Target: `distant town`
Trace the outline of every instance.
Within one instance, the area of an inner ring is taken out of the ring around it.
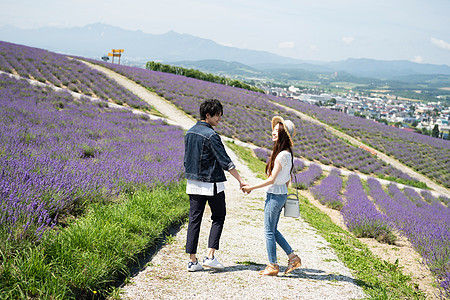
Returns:
[[[384,123],[389,125],[443,139],[450,139],[450,109],[448,104],[439,101],[435,102],[425,102],[402,100],[392,99],[385,96],[377,97],[373,96],[369,97],[351,93],[344,95],[339,95],[330,93],[312,92],[309,90],[302,90],[291,85],[289,88],[271,87],[267,87],[263,88],[267,94],[296,100],[352,115]]]

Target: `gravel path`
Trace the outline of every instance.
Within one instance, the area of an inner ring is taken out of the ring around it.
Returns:
[[[183,226],[170,243],[161,248],[142,271],[132,278],[130,283],[124,286],[122,297],[126,299],[215,299],[253,298],[270,299],[287,298],[316,299],[356,299],[365,297],[364,291],[354,282],[354,277],[349,269],[344,266],[324,239],[317,234],[314,229],[301,219],[297,219],[281,217],[279,228],[296,252],[302,259],[303,266],[286,276],[268,277],[259,275],[258,271],[264,268],[267,260],[263,230],[263,214],[265,191],[256,189],[249,195],[244,195],[240,190],[237,181],[227,173],[226,191],[227,215],[221,241],[221,249],[216,252],[218,259],[225,265],[225,269],[217,271],[207,269],[192,273],[187,271],[188,254],[184,251],[187,225]],[[194,125],[196,121],[180,112],[176,107],[122,76],[105,68],[88,64],[105,73],[149,103],[168,118],[169,122],[187,129]],[[199,258],[206,255],[207,239],[211,222],[209,208],[207,208],[204,215],[199,244]],[[249,169],[231,150],[226,150],[236,165],[242,177],[251,185],[260,181]],[[287,257],[279,247],[278,255],[282,273],[287,266]]]
[[[152,106],[162,114],[166,117],[166,121],[171,124],[180,126],[185,129],[192,127],[196,122],[192,117],[186,114],[180,110],[174,105],[168,101],[149,91],[145,88],[137,84],[133,81],[121,75],[106,68],[80,60],[82,62],[95,69],[104,73],[124,87],[132,92]]]
[[[186,271],[188,256],[184,250],[187,225],[183,226],[171,243],[163,247],[152,259],[145,269],[132,279],[132,282],[123,288],[123,299],[243,299],[252,298],[259,299],[297,298],[306,299],[353,299],[365,297],[361,288],[357,286],[351,273],[338,259],[326,241],[301,219],[281,218],[279,228],[296,252],[302,258],[303,266],[286,276],[268,277],[258,275],[258,271],[264,268],[267,261],[263,231],[264,190],[255,190],[249,195],[243,195],[236,180],[227,173],[226,191],[227,215],[220,250],[216,251],[216,255],[226,268],[218,271],[207,269],[199,272],[191,273]],[[198,255],[200,259],[206,254],[207,239],[211,222],[209,209],[206,209],[200,234]],[[248,183],[253,184],[259,181],[249,169],[232,152],[228,151],[242,176]],[[282,272],[286,268],[287,256],[278,247],[278,255]],[[242,264],[248,261],[252,264]]]

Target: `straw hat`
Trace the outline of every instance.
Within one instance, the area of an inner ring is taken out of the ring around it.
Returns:
[[[293,140],[294,135],[295,137],[296,131],[295,126],[292,121],[288,120],[284,120],[283,118],[279,116],[275,116],[272,120],[272,130],[278,123],[282,123],[283,124],[290,141],[290,145],[292,146],[294,145]]]

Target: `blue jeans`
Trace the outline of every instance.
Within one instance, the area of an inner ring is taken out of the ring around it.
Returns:
[[[265,202],[264,215],[264,227],[265,231],[266,245],[269,261],[271,264],[277,264],[276,243],[278,243],[287,255],[291,254],[293,251],[291,247],[281,233],[277,229],[278,223],[282,209],[287,199],[287,194],[277,194],[267,193],[267,197]]]

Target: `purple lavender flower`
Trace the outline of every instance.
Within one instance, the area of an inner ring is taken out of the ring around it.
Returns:
[[[38,240],[46,229],[54,226],[58,216],[66,213],[80,201],[105,197],[144,186],[151,188],[159,184],[168,184],[179,181],[182,176],[184,148],[182,129],[157,121],[152,121],[126,111],[101,107],[85,99],[75,100],[70,95],[31,85],[24,81],[18,81],[6,75],[0,75],[0,156],[0,227],[8,238],[19,239],[25,236],[33,236]]]
[[[342,189],[343,180],[338,169],[333,169],[327,177],[318,185],[310,188],[310,191],[319,202],[332,208],[339,210],[343,207],[343,201],[340,193],[341,187]]]

